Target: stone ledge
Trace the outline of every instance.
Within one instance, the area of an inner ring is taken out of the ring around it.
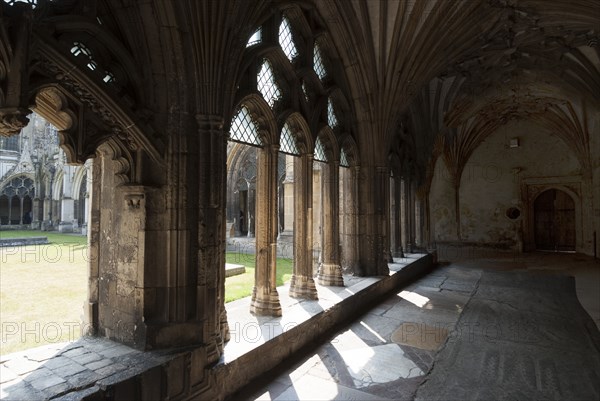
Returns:
[[[85,337],[72,343],[55,344],[1,357],[3,382],[0,386],[0,399],[102,400],[135,399],[224,399],[254,379],[272,369],[307,345],[317,341],[333,329],[347,322],[405,284],[427,273],[432,267],[433,255],[412,255],[390,264],[390,276],[372,277],[343,276],[347,287],[325,287],[317,285],[320,300],[301,300],[289,298],[286,287],[279,287],[284,316],[276,318],[256,317],[249,314],[249,297],[227,304],[230,327],[239,326],[226,346],[221,360],[214,367],[205,367],[206,349],[200,347],[147,352],[143,352],[106,339]],[[243,328],[257,330],[253,335],[251,331],[244,332]]]

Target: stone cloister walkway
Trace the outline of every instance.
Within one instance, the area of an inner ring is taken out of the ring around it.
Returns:
[[[438,248],[438,256],[441,260],[453,259],[452,263],[443,263],[426,276],[407,286],[363,314],[358,314],[354,322],[332,334],[329,338],[306,351],[302,357],[291,359],[250,386],[240,390],[232,399],[263,400],[454,400],[540,399],[557,400],[569,399],[600,400],[600,261],[582,255],[545,253],[513,254]]]
[[[52,399],[56,400],[145,399],[175,398],[179,395],[192,393],[194,383],[201,383],[207,371],[201,370],[202,350],[192,348],[146,352],[142,352],[106,339],[86,337],[71,343],[53,344],[4,356],[0,360],[0,398],[10,400],[31,400]],[[384,294],[423,274],[431,268],[432,255],[408,254],[390,265],[390,276],[361,278],[344,275],[345,287],[324,287],[317,284],[319,300],[298,300],[289,297],[287,286],[278,287],[283,317],[255,317],[249,313],[249,297],[226,304],[232,339],[226,344],[221,361],[208,372],[226,389],[224,396],[288,359],[293,353],[319,339],[324,333],[343,322],[354,318],[355,314],[376,302]],[[161,387],[161,381],[169,384]]]

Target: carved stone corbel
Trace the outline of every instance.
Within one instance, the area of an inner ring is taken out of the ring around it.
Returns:
[[[32,111],[28,109],[24,108],[4,108],[0,110],[0,136],[8,137],[19,134],[22,129],[29,123],[29,118],[27,117]]]

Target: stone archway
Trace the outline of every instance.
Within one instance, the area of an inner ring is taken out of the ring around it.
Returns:
[[[535,246],[537,250],[566,251],[575,251],[576,247],[576,219],[575,202],[566,192],[556,189],[548,189],[540,194],[535,200],[533,205]]]

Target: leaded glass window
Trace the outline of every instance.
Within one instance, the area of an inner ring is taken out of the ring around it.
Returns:
[[[115,80],[114,74],[110,72],[106,71],[103,80],[106,83],[114,82]]]
[[[289,128],[288,123],[286,123],[283,128],[281,132],[280,139],[280,151],[284,153],[295,155],[299,155],[300,153],[297,146],[296,140],[294,136]]]
[[[257,29],[249,39],[247,43],[246,47],[249,47],[259,43],[262,41],[262,32],[260,28],[258,29]]]
[[[27,3],[32,5],[32,8],[35,8],[37,4],[37,0],[4,0],[4,2],[12,6],[13,5],[16,3]]]
[[[315,142],[314,158],[315,160],[323,162],[328,162],[324,146],[322,142],[320,137],[317,137],[316,144]]]
[[[328,105],[327,110],[328,114],[327,114],[329,126],[333,128],[333,127],[337,126],[338,123],[336,115],[334,109],[333,104],[330,97],[328,101]]]
[[[258,74],[257,79],[257,83],[258,89],[261,93],[268,104],[273,108],[275,101],[279,99],[281,95],[281,92],[275,80],[271,64],[267,59],[265,59]]]
[[[91,57],[91,51],[83,44],[79,42],[75,42],[74,41],[72,49],[71,47],[71,52],[74,56],[78,56],[82,54],[88,57]]]
[[[84,57],[88,59],[87,67],[91,70],[95,70],[97,68],[97,64],[92,58],[92,53],[90,49],[81,42],[74,42],[72,47],[70,51],[74,56],[79,57]]]
[[[319,78],[322,80],[327,76],[326,71],[321,50],[318,44],[316,43],[315,42],[314,51],[314,56],[313,54],[314,62],[314,69]]]
[[[344,148],[342,148],[340,154],[340,166],[345,167],[349,167],[349,164],[347,154]]]
[[[242,106],[232,121],[230,132],[230,139],[234,141],[262,147],[262,142],[258,134],[258,129],[256,124],[251,116],[249,111],[246,106]]]
[[[294,42],[289,22],[287,18],[283,18],[279,28],[279,42],[282,49],[287,58],[291,61],[298,55],[298,51]]]

